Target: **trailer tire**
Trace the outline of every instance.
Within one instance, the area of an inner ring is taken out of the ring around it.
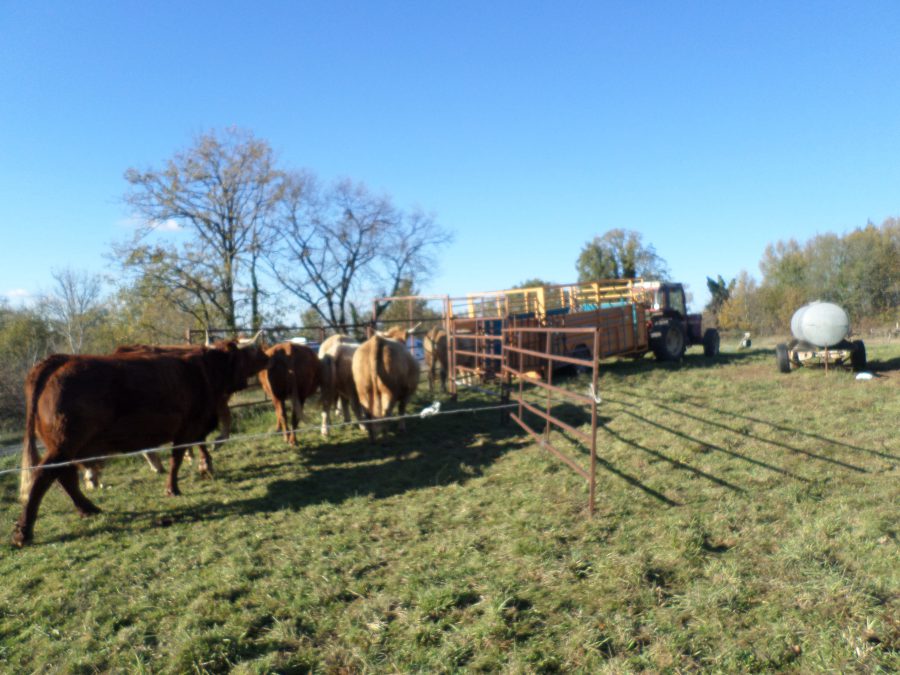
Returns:
[[[781,373],[790,373],[791,369],[791,365],[787,345],[780,343],[776,345],[775,351],[776,361],[778,369]]]
[[[572,358],[588,360],[592,360],[591,351],[585,344],[579,344],[572,350],[571,355]],[[589,372],[589,368],[582,365],[575,365],[575,370],[577,374],[581,374]]]
[[[684,333],[680,326],[676,323],[671,323],[664,326],[659,326],[658,329],[662,333],[661,337],[656,340],[653,346],[653,350],[657,360],[673,362],[681,359],[685,350],[685,338]]]
[[[704,333],[702,341],[704,354],[705,357],[715,357],[719,355],[720,341],[719,331],[715,329],[707,329]]]
[[[852,341],[852,348],[850,360],[851,362],[851,367],[854,372],[860,372],[866,369],[867,365],[867,360],[866,349],[863,340]]]

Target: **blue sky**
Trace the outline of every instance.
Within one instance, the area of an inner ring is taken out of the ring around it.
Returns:
[[[532,276],[563,282],[576,279],[574,263],[584,242],[615,227],[637,230],[667,260],[674,277],[689,284],[698,307],[707,299],[705,276],[755,273],[767,242],[850,230],[900,213],[900,3],[894,2],[198,2],[0,2],[0,294],[36,294],[51,287],[50,269],[65,267],[112,274],[110,243],[130,236],[123,173],[129,167],[156,167],[202,132],[237,124],[270,141],[285,166],[311,169],[324,178],[350,177],[391,195],[400,207],[421,206],[457,235],[424,293],[462,293],[506,287]]]

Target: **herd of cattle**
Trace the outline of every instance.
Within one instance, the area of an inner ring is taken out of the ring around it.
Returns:
[[[319,390],[322,404],[322,435],[327,437],[331,411],[339,405],[348,424],[351,408],[373,442],[383,424],[375,421],[392,415],[395,407],[401,416],[419,383],[419,363],[405,345],[408,331],[401,328],[376,334],[360,344],[345,335],[334,335],[323,342],[317,353],[305,345],[285,342],[266,348],[258,339],[223,341],[203,346],[122,346],[110,355],[52,355],[36,365],[25,378],[26,422],[20,490],[23,509],[13,531],[12,543],[20,547],[31,540],[40,502],[54,481],[58,481],[83,517],[100,511],[80,490],[78,467],[84,468],[87,487],[98,484],[102,461],[94,458],[173,443],[165,493],[178,496],[178,471],[188,448],[195,444],[200,451],[200,474],[212,475],[212,460],[205,444],[207,436],[219,426],[218,441],[229,437],[231,422],[228,401],[232,394],[248,386],[248,379],[256,375],[275,407],[277,426],[287,442],[296,445],[295,430],[302,419],[304,402]],[[424,348],[431,392],[439,369],[442,389],[446,390],[447,364],[447,335],[435,327],[425,335]],[[160,472],[162,468],[154,453],[146,457]],[[46,445],[44,457],[38,456],[37,437]]]

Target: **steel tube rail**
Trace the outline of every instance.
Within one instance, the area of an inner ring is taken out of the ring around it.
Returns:
[[[593,367],[593,360],[578,359],[571,357],[549,353],[546,353],[509,346],[509,351],[552,361],[557,362],[569,363],[575,365],[589,367]],[[579,332],[583,335],[586,331],[583,330]]]
[[[558,419],[527,402],[523,401],[523,407],[546,421],[555,425],[560,428],[565,430],[576,436],[582,440],[588,445],[591,441],[591,436]]]
[[[515,421],[541,445],[552,452],[556,456],[565,463],[577,473],[587,480],[589,480],[589,474],[585,469],[580,466],[573,460],[553,446],[553,445],[536,433],[514,413],[510,413],[510,417]]]

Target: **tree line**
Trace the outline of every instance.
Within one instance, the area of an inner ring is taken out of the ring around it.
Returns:
[[[835,302],[847,311],[856,330],[871,326],[894,325],[900,318],[900,219],[888,218],[880,225],[869,223],[844,235],[828,234],[818,235],[801,244],[795,240],[779,241],[766,247],[759,265],[761,276],[759,282],[745,270],[726,284],[720,275],[717,280],[708,279],[712,300],[707,309],[716,316],[722,329],[753,331],[765,334],[783,333],[789,330],[791,315],[803,304],[816,300]]]

